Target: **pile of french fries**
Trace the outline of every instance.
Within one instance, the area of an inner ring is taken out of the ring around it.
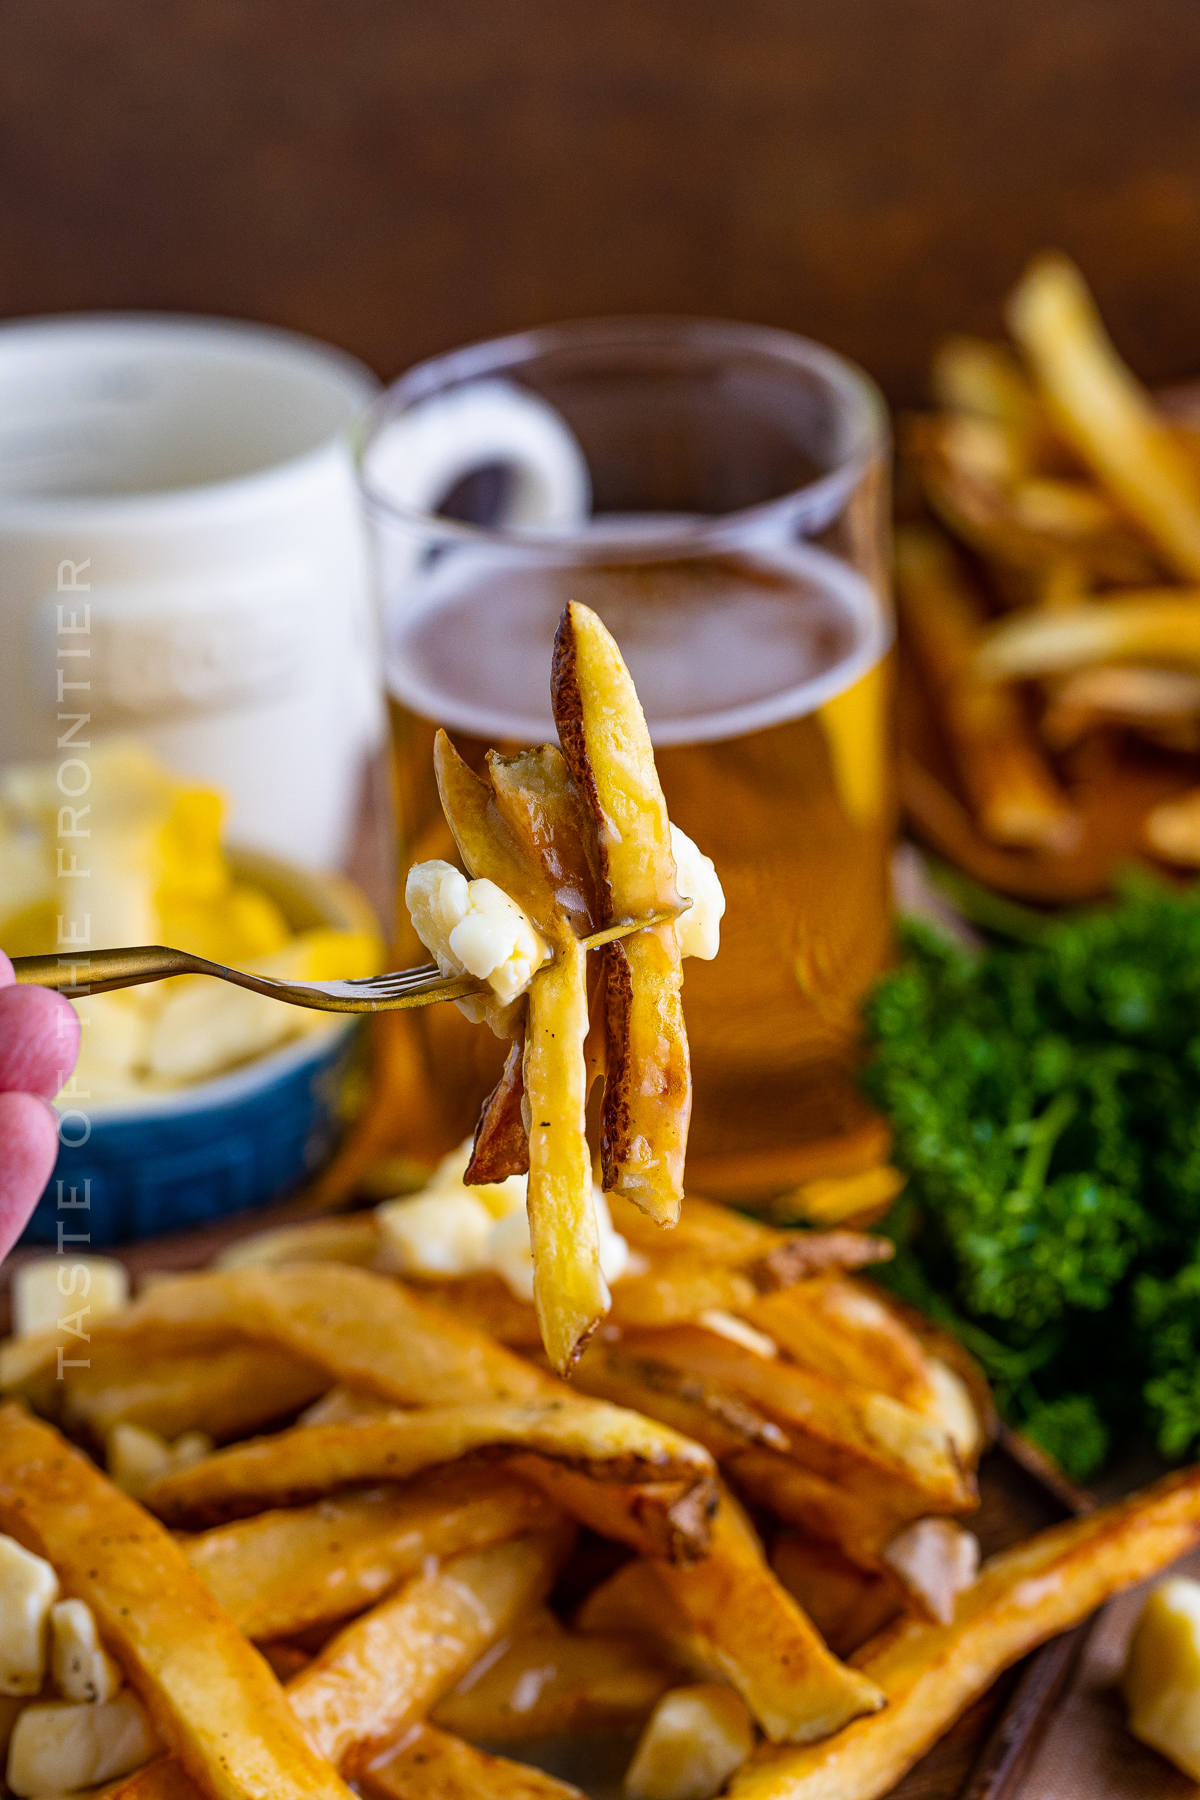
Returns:
[[[51,1567],[60,1593],[84,1604],[123,1686],[110,1708],[140,1709],[140,1763],[100,1789],[106,1800],[317,1800],[357,1790],[375,1800],[578,1800],[577,1789],[519,1758],[597,1732],[623,1735],[629,1799],[867,1800],[885,1793],[1007,1665],[1200,1541],[1200,1470],[1186,1470],[1127,1502],[1055,1528],[979,1567],[968,1521],[993,1417],[984,1380],[961,1347],[855,1274],[889,1253],[884,1241],[850,1230],[783,1232],[689,1196],[671,1234],[620,1198],[613,1215],[638,1257],[568,1385],[549,1369],[535,1312],[490,1275],[416,1282],[384,1272],[376,1213],[303,1223],[244,1240],[206,1272],[149,1278],[138,1295],[90,1324],[88,1347],[59,1362],[60,1333],[35,1331],[0,1344],[0,1532]],[[49,1697],[49,1672],[0,1712],[16,1794],[31,1797],[26,1750],[47,1707],[65,1730],[82,1703]]]
[[[1078,269],[1063,255],[1036,258],[1008,299],[1006,317],[1014,346],[961,337],[944,343],[932,367],[937,413],[911,420],[905,448],[930,519],[900,527],[897,546],[897,589],[902,632],[918,667],[975,829],[987,843],[1055,861],[1085,850],[1089,827],[1072,794],[1073,753],[1099,736],[1119,747],[1142,743],[1161,753],[1162,793],[1145,798],[1125,855],[1139,850],[1178,866],[1200,867],[1200,786],[1200,679],[1200,438],[1192,427],[1158,407],[1114,351]],[[919,767],[908,771],[908,804],[919,822],[953,836],[945,805]]]

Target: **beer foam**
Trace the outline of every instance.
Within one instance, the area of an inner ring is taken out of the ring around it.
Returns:
[[[385,668],[392,697],[417,714],[480,739],[521,744],[553,740],[556,735],[549,702],[549,671],[554,635],[565,602],[580,600],[597,611],[617,640],[637,686],[655,746],[681,745],[735,738],[806,716],[851,686],[879,661],[892,640],[892,620],[869,583],[846,563],[810,545],[692,559],[572,564],[507,547],[469,545],[444,549],[428,573],[409,577],[402,601],[393,600],[386,631]]]

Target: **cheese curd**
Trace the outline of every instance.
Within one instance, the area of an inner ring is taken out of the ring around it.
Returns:
[[[172,1443],[146,1428],[127,1422],[116,1424],[109,1433],[106,1445],[107,1473],[114,1484],[135,1499],[160,1477],[186,1469],[205,1459],[214,1449],[213,1440],[201,1431],[186,1432]]]
[[[51,1672],[55,1687],[65,1699],[92,1704],[105,1703],[116,1695],[121,1685],[121,1675],[117,1666],[100,1645],[95,1620],[90,1608],[83,1600],[71,1599],[58,1602],[51,1610]]]
[[[1163,1755],[1194,1780],[1200,1780],[1200,1582],[1177,1576],[1160,1584],[1146,1602],[1132,1636],[1121,1686],[1128,1709],[1128,1726],[1131,1734]]]
[[[82,1705],[68,1701],[37,1703],[27,1706],[16,1719],[9,1746],[6,1781],[13,1794],[20,1797],[63,1794],[126,1775],[141,1767],[164,1747],[138,1697],[128,1688],[106,1703]]]
[[[672,823],[670,827],[672,851],[676,865],[676,885],[681,896],[691,900],[691,906],[675,923],[681,956],[711,960],[718,954],[720,939],[720,922],[726,909],[725,895],[712,859],[705,855],[685,833]]]
[[[484,1272],[499,1274],[516,1298],[533,1299],[533,1264],[526,1204],[528,1179],[524,1174],[493,1184],[469,1186],[462,1180],[473,1148],[469,1139],[441,1162],[426,1189],[416,1196],[388,1201],[376,1209],[381,1241],[380,1267],[390,1272],[429,1277],[452,1277]],[[601,1272],[610,1284],[632,1270],[628,1242],[615,1231],[603,1192],[594,1186]]]
[[[23,1548],[12,1537],[0,1536],[0,1694],[15,1696],[37,1695],[42,1686],[46,1670],[48,1629],[51,1609],[59,1596],[59,1582],[51,1564]]]
[[[502,1006],[507,1007],[527,990],[533,973],[551,959],[551,950],[522,909],[498,885],[487,879],[470,881],[449,863],[437,860],[414,865],[407,876],[405,898],[417,935],[434,956],[445,976],[470,974],[487,983]],[[469,1012],[467,1003],[460,1003],[469,1016],[483,1017],[478,1000]]]
[[[51,1256],[21,1266],[12,1277],[13,1336],[20,1337],[60,1329],[59,1322],[63,1316],[87,1312],[82,1322],[84,1328],[122,1309],[129,1300],[129,1278],[125,1266],[113,1258],[82,1256],[67,1257]]]

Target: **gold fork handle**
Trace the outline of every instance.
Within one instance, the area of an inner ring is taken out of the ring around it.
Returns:
[[[46,986],[74,998],[149,983],[171,976],[190,973],[205,974],[268,992],[273,984],[267,982],[260,988],[256,978],[193,954],[162,946],[144,946],[104,950],[88,953],[13,957],[12,964],[17,983]]]

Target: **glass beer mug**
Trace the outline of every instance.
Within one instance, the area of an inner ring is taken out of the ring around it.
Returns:
[[[860,1001],[890,957],[889,860],[896,825],[888,714],[892,621],[887,594],[887,422],[881,399],[866,377],[830,351],[782,331],[739,325],[647,317],[547,328],[452,354],[415,368],[389,391],[370,418],[360,460],[383,595],[385,673],[392,703],[403,863],[455,854],[432,780],[433,733],[443,725],[467,759],[555,739],[548,692],[552,638],[565,602],[591,605],[615,634],[639,688],[671,817],[714,860],[728,900],[718,959],[686,964],[684,997],[696,1091],[687,1170],[691,1188],[720,1197],[760,1200],[854,1158],[838,1152],[873,1130],[852,1080]],[[466,1133],[500,1066],[503,1047],[446,1008],[429,1009],[413,1023],[449,1132]]]

